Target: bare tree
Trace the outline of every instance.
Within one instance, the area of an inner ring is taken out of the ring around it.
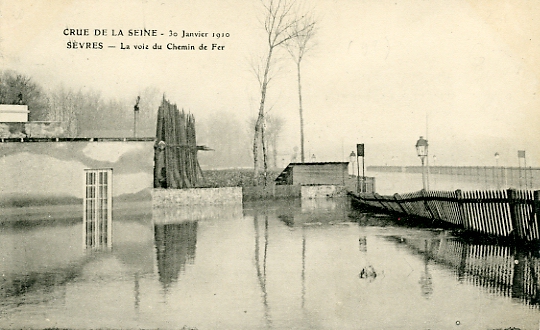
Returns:
[[[300,14],[295,0],[263,0],[262,5],[264,10],[263,23],[267,40],[267,47],[263,64],[261,70],[257,70],[257,76],[260,86],[261,96],[258,114],[256,122],[253,143],[254,175],[255,180],[259,177],[261,165],[259,157],[261,147],[262,150],[264,177],[265,186],[267,182],[267,154],[265,140],[265,104],[268,86],[271,80],[270,71],[272,64],[273,56],[276,48],[283,45],[290,40],[305,32],[306,27],[303,29],[295,29],[303,18]]]
[[[267,115],[266,120],[267,127],[266,125],[266,131],[267,145],[271,148],[272,162],[272,166],[276,169],[278,166],[277,158],[278,148],[278,141],[279,137],[282,132],[283,128],[285,122],[283,118],[275,115]]]
[[[310,13],[303,16],[296,23],[292,28],[296,37],[288,40],[285,44],[287,50],[295,62],[297,69],[298,96],[299,100],[300,135],[300,148],[301,162],[305,162],[304,131],[304,122],[303,113],[302,96],[301,73],[301,63],[306,53],[310,50],[313,45],[313,37],[316,32],[315,26],[316,24],[316,18]]]
[[[49,96],[50,111],[48,115],[48,120],[53,121],[58,121],[63,122],[66,136],[75,137],[78,135],[79,127],[78,116],[79,118],[79,113],[83,106],[84,98],[82,91],[76,92],[70,89],[66,89],[64,86],[60,86],[54,91]]]
[[[271,159],[270,166],[277,168],[278,164],[277,159],[278,147],[278,143],[281,132],[282,133],[285,122],[284,118],[275,114],[271,114],[267,111],[265,114],[265,124],[264,135],[265,139],[264,144],[266,146],[266,150],[272,155]],[[247,126],[249,134],[253,136],[256,121],[258,117],[250,117],[247,121]]]

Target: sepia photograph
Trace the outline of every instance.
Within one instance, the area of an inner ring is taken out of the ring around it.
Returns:
[[[540,1],[524,0],[2,0],[0,12],[0,329],[508,329],[540,329]]]

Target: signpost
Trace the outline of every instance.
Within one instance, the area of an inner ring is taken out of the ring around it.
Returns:
[[[366,192],[365,181],[365,177],[364,150],[364,144],[357,144],[357,153],[356,151],[357,159],[357,174],[358,172],[357,180],[357,184],[360,188],[360,192]],[[359,181],[360,180],[359,173],[359,164],[358,157],[362,156],[362,185],[360,186]]]

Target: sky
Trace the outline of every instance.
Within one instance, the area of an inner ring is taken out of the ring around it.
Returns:
[[[367,165],[420,165],[414,146],[420,135],[428,138],[431,165],[466,165],[495,166],[495,152],[500,154],[499,165],[518,166],[517,150],[526,150],[526,166],[540,166],[540,84],[540,2],[525,0],[314,0],[309,2],[318,19],[314,46],[303,61],[302,76],[305,121],[306,151],[318,161],[344,161],[357,143],[365,143]],[[260,2],[243,0],[125,1],[29,1],[3,0],[0,6],[0,62],[2,68],[22,72],[47,88],[63,85],[76,88],[99,90],[105,96],[133,99],[146,87],[155,87],[164,92],[169,99],[203,120],[218,112],[225,112],[242,119],[256,115],[260,97],[258,83],[251,69],[251,63],[265,54],[265,37],[260,21],[262,12]],[[284,50],[279,49],[276,74],[269,87],[267,105],[269,113],[285,118],[286,125],[280,137],[281,153],[287,156],[299,142],[299,123],[296,74],[294,64]],[[68,42],[103,42],[103,49],[68,49]],[[155,37],[127,36],[129,29],[158,30]],[[89,36],[65,36],[64,29],[89,29]],[[166,50],[169,43],[195,46],[196,50]],[[180,38],[184,31],[209,33],[208,37]],[[200,44],[225,46],[220,50],[198,50]],[[95,29],[107,29],[107,36],[95,36]],[[211,33],[228,33],[228,37],[212,38]],[[140,44],[149,45],[149,50],[133,49]],[[163,46],[161,50],[151,49],[155,43]]]

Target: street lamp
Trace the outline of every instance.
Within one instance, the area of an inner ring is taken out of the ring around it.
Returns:
[[[353,151],[352,150],[349,156],[349,160],[351,164],[352,174],[353,176],[354,174],[354,164],[356,157],[356,153]]]
[[[354,163],[357,157],[356,153],[353,151],[352,150],[349,156],[350,161],[351,165],[352,175],[354,176],[355,173],[354,168]],[[358,188],[359,184],[358,183],[359,179],[357,175],[356,193],[357,191],[358,193]]]
[[[428,142],[429,141],[425,140],[421,135],[419,139],[416,143],[416,149],[418,157],[420,157],[422,165],[422,174],[423,190],[427,190],[426,176],[425,171],[425,161],[428,155]]]

